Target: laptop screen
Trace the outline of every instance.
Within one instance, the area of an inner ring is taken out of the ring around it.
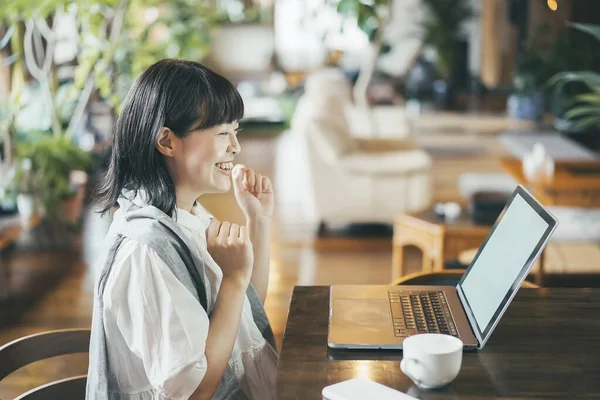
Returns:
[[[459,284],[459,291],[467,304],[466,310],[471,320],[476,322],[476,336],[485,340],[489,335],[500,317],[528,272],[556,225],[556,220],[527,193],[521,188],[517,188],[495,225]]]

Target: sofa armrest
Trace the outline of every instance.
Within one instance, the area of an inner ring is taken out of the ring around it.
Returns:
[[[341,167],[345,172],[357,175],[370,176],[376,178],[380,176],[405,176],[410,174],[429,170],[431,166],[431,160],[427,153],[421,150],[415,149],[402,151],[374,153],[366,152],[357,152],[351,153],[340,158],[339,162]]]
[[[360,151],[370,153],[382,153],[399,151],[412,150],[416,148],[414,141],[410,138],[404,139],[371,138],[356,138],[355,140]]]

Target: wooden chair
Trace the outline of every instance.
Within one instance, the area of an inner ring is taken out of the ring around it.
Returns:
[[[430,272],[419,272],[407,275],[398,279],[391,283],[391,285],[437,285],[456,286],[460,280],[465,271],[464,269],[456,270],[446,270]],[[539,288],[539,286],[533,283],[526,281],[524,281],[520,288]]]
[[[0,347],[0,381],[13,372],[31,363],[52,357],[78,353],[85,353],[89,351],[91,329],[66,329],[33,334],[13,341]],[[81,375],[51,382],[30,390],[14,400],[45,400],[50,399],[73,400],[83,400],[85,396],[87,375]]]

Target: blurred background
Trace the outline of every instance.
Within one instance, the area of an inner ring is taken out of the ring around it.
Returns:
[[[93,212],[94,188],[105,169],[113,124],[131,84],[145,68],[164,57],[200,61],[231,80],[243,96],[246,109],[239,137],[243,150],[238,160],[272,177],[278,199],[272,242],[271,282],[266,307],[280,345],[292,288],[296,284],[385,283],[413,272],[467,267],[471,250],[479,246],[512,189],[519,183],[527,186],[561,218],[561,230],[532,279],[545,286],[596,286],[600,281],[600,163],[600,1],[594,0],[49,0],[1,0],[0,13],[0,344],[42,330],[90,326],[94,274],[110,218]],[[31,387],[74,371],[85,371],[86,356],[32,365],[0,382],[0,398],[10,398]],[[217,217],[243,223],[242,215],[231,194],[200,198]],[[443,240],[425,235],[441,227],[457,236],[445,237],[445,247],[429,247],[427,240]]]

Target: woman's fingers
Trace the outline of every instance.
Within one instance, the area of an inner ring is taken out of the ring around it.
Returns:
[[[262,193],[271,193],[272,191],[271,183],[270,179],[266,176],[263,176],[262,179]]]
[[[262,193],[263,187],[263,176],[258,174],[256,176],[255,194],[259,194]]]
[[[246,179],[248,183],[247,191],[248,190],[252,192],[254,191],[255,183],[256,185],[255,179],[255,175],[254,171],[250,168],[247,168],[246,171]]]
[[[209,225],[206,230],[206,234],[208,238],[215,238],[218,236],[221,224],[218,220],[214,219],[212,219]]]

